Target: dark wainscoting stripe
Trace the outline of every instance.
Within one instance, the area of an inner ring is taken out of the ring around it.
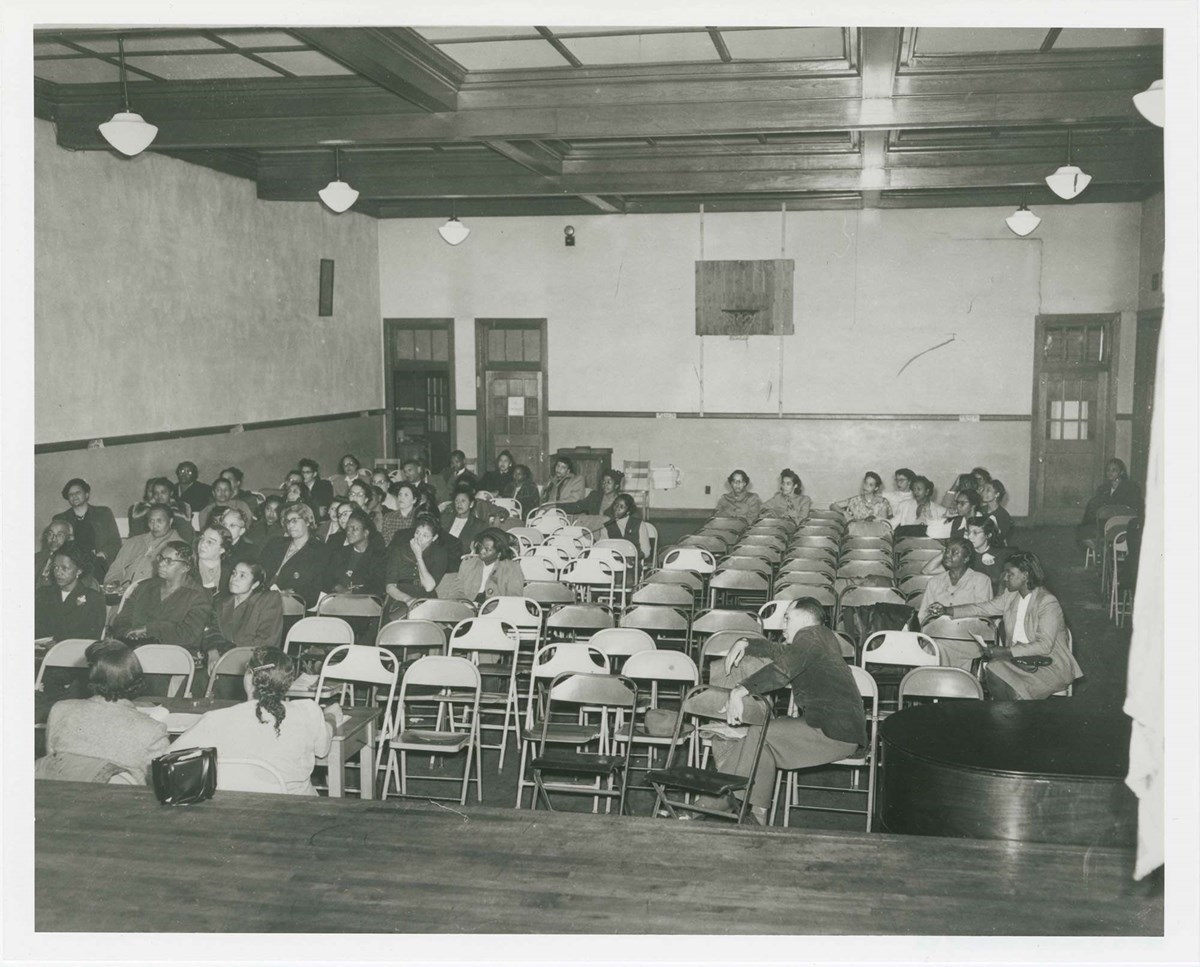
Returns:
[[[1121,421],[1131,421],[1135,418],[1133,413],[1116,413],[1116,420]]]
[[[384,415],[385,409],[378,408],[330,414],[204,427],[99,438],[106,449],[115,446],[212,435],[228,434],[240,425],[243,432],[356,418],[362,418]],[[89,439],[35,444],[35,455],[89,449],[97,438]]]
[[[677,412],[666,418],[699,420],[712,419],[748,420],[843,421],[925,421],[960,422],[960,415],[956,413],[906,414],[806,413],[799,412],[782,414],[754,412]],[[651,411],[598,411],[550,410],[547,415],[551,418],[619,418],[654,419],[659,415]],[[1029,414],[978,414],[978,422],[1031,422],[1032,418]],[[962,422],[976,422],[972,419]]]

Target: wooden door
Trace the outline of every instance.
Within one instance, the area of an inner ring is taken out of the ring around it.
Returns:
[[[1134,369],[1131,456],[1129,471],[1131,479],[1144,486],[1146,479],[1156,377],[1156,364],[1162,317],[1162,309],[1142,311],[1138,313]]]
[[[548,421],[546,410],[546,320],[508,319],[477,319],[476,325],[478,405],[479,465],[481,472],[494,468],[496,455],[507,448],[517,463],[529,466],[536,484],[544,481],[547,475]]]
[[[1119,316],[1065,315],[1037,317],[1031,471],[1031,517],[1039,523],[1076,523],[1103,473],[1104,464],[1111,455],[1115,433],[1114,393],[1115,353]]]
[[[385,376],[388,424],[387,456],[402,461],[411,458],[422,458],[435,474],[448,467],[450,451],[455,447],[454,413],[453,320],[417,319],[384,319],[387,368]]]

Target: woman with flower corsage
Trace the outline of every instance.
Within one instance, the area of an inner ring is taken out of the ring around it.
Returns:
[[[91,565],[91,555],[78,545],[69,541],[58,548],[54,555],[51,570],[53,585],[38,588],[35,597],[35,636],[39,638],[51,638],[57,641],[69,639],[98,639],[103,631],[106,615],[105,593],[93,587],[85,586],[81,579]]]

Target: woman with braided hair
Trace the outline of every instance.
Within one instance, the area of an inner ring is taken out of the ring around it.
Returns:
[[[284,778],[288,794],[317,795],[310,778],[316,759],[326,756],[330,748],[338,706],[332,706],[323,713],[319,705],[311,699],[286,700],[286,696],[297,674],[291,658],[278,648],[260,646],[255,651],[243,679],[249,701],[227,708],[210,711],[172,743],[172,749],[215,746],[218,757],[218,776],[222,757],[258,760],[272,767]]]

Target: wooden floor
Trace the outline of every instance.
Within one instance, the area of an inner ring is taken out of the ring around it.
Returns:
[[[147,789],[41,781],[36,788],[35,924],[38,931],[138,931],[479,933],[1161,935],[1163,927],[1162,887],[1131,882],[1132,854],[1117,850],[874,834],[733,828],[723,824],[365,801],[226,793],[193,807],[163,807]]]

